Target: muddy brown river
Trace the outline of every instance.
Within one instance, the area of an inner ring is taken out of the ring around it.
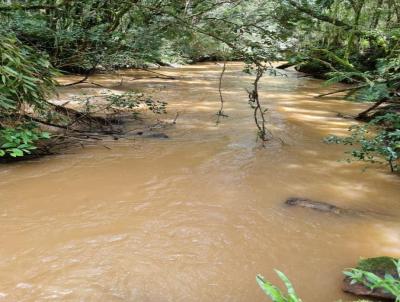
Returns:
[[[365,170],[364,164],[343,162],[345,147],[326,145],[321,140],[328,134],[345,134],[353,121],[337,117],[337,113],[354,114],[362,109],[362,105],[344,101],[338,96],[315,98],[317,94],[335,89],[321,86],[321,81],[303,77],[298,72],[288,71],[286,77],[265,77],[261,82],[261,100],[269,109],[268,120],[275,139],[260,148],[245,89],[253,79],[242,72],[240,63],[229,63],[222,86],[226,112],[229,116],[216,125],[216,113],[219,109],[218,81],[221,65],[209,63],[172,69],[164,68],[160,72],[175,76],[176,80],[153,78],[154,74],[129,70],[107,75],[103,74],[92,77],[91,81],[120,90],[142,89],[169,103],[167,115],[157,117],[168,123],[180,112],[176,124],[153,130],[168,134],[169,139],[155,139],[105,140],[98,145],[71,149],[64,154],[0,166],[0,301],[147,301],[152,302],[175,301],[269,301],[257,286],[255,278],[259,273],[275,283],[280,283],[273,270],[278,268],[290,278],[304,302],[317,302],[356,299],[341,292],[342,269],[355,265],[359,258],[383,255],[400,256],[400,177],[389,174],[387,168],[376,165]],[[383,214],[367,216],[337,215],[283,205],[286,199],[295,196],[329,202],[340,207]],[[65,88],[59,92],[60,102],[77,95],[94,93],[101,88],[88,84]],[[143,123],[153,123],[156,119],[145,112]],[[69,82],[74,78],[64,78],[61,82]]]

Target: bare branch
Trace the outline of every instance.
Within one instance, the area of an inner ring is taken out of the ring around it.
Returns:
[[[223,117],[228,117],[228,115],[224,114],[223,110],[224,108],[224,101],[222,93],[222,82],[223,76],[225,72],[226,68],[226,61],[223,62],[223,66],[219,79],[219,86],[218,91],[219,89],[220,102],[221,106],[219,111],[217,113],[218,118],[216,123],[219,124],[220,122],[220,118]]]
[[[263,109],[259,99],[258,86],[260,80],[264,74],[266,66],[261,65],[257,65],[256,78],[253,84],[253,90],[248,91],[249,98],[249,102],[250,106],[254,109],[254,117],[255,123],[258,129],[258,136],[264,143],[269,140],[273,137],[271,132],[267,129],[266,125],[266,121],[265,114],[268,109]]]

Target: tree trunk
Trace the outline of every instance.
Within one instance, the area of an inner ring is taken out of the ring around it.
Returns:
[[[351,50],[353,47],[354,41],[356,37],[355,33],[358,29],[359,22],[361,14],[361,12],[365,3],[365,0],[361,0],[357,1],[351,1],[354,11],[355,15],[353,24],[351,32],[347,42],[347,45],[345,53],[344,58],[348,63]]]
[[[356,116],[356,119],[359,120],[366,121],[368,117],[368,113],[379,107],[382,104],[387,101],[387,99],[383,99],[379,101],[378,101],[372,106],[360,113]]]
[[[383,0],[378,0],[373,17],[372,16],[372,21],[370,27],[372,29],[376,29],[379,23],[379,20],[381,15],[381,11],[383,3]]]

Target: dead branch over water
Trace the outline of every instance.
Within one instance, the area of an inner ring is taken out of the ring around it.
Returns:
[[[260,80],[264,74],[266,67],[262,65],[257,65],[256,73],[256,77],[253,83],[253,89],[250,91],[248,91],[249,103],[254,112],[253,114],[255,123],[258,129],[258,136],[264,143],[272,138],[272,133],[267,129],[266,124],[266,119],[265,115],[268,109],[263,109],[259,99],[259,94],[258,89]]]
[[[216,124],[219,124],[220,122],[220,118],[223,117],[228,117],[228,115],[224,114],[223,110],[224,108],[224,101],[222,93],[222,82],[224,74],[226,70],[226,61],[223,62],[223,66],[219,79],[219,87],[218,87],[220,99],[220,109],[217,113],[217,120]]]

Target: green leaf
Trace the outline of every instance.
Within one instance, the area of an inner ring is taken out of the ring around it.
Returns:
[[[22,157],[24,154],[22,150],[16,148],[12,148],[11,150],[10,148],[10,156],[15,157]]]
[[[287,289],[289,296],[293,302],[300,302],[302,301],[298,298],[293,286],[289,279],[286,277],[287,276],[280,271],[276,270],[275,271],[284,283]]]
[[[51,136],[50,133],[46,132],[41,132],[41,138],[46,139],[50,139]]]

